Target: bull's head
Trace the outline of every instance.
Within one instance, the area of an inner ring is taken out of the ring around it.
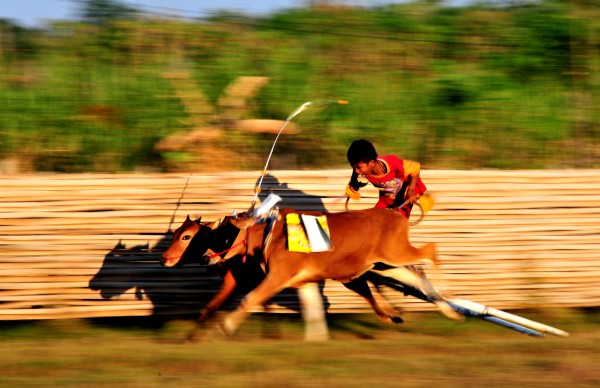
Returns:
[[[208,245],[208,250],[204,256],[205,264],[212,265],[220,263],[234,256],[232,248],[240,248],[240,246],[243,242],[236,242],[240,236],[240,227],[236,224],[239,217],[228,216],[221,221],[217,227],[215,227],[210,236],[210,241]]]
[[[184,258],[202,257],[209,247],[211,239],[210,236],[214,223],[201,223],[200,218],[193,220],[188,216],[182,225],[173,232],[173,241],[167,250],[162,254],[160,262],[163,266],[172,267],[182,263]]]
[[[172,244],[163,254],[161,258],[161,265],[168,267],[172,267],[190,259],[201,259],[202,264],[214,265],[233,256],[227,254],[234,244],[239,234],[241,229],[245,229],[255,221],[240,217],[225,217],[221,222],[201,223],[200,219],[192,220],[188,216],[182,225],[174,231]]]

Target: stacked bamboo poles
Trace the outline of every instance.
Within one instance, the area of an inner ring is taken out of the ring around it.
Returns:
[[[208,174],[139,174],[107,175],[101,174],[0,176],[0,316],[2,320],[196,313],[220,287],[220,277],[197,264],[179,268],[162,268],[157,259],[171,240],[167,230],[176,228],[187,215],[213,220],[236,211],[246,211],[252,200],[258,172],[229,172]],[[597,286],[600,275],[600,243],[597,237],[600,230],[600,170],[523,171],[422,171],[423,178],[436,199],[436,205],[421,224],[411,229],[411,240],[416,245],[431,241],[438,243],[443,275],[439,278],[431,274],[432,281],[455,296],[502,309],[548,307],[594,307],[600,305],[600,292]],[[350,173],[345,170],[327,171],[275,171],[262,184],[264,194],[273,191],[284,198],[284,205],[305,209],[340,211],[345,207],[341,198]],[[335,282],[326,282],[322,290],[332,312],[365,312],[370,308],[360,299]],[[407,310],[430,310],[431,305],[384,288],[384,295],[396,305]],[[284,313],[298,308],[295,292],[286,292],[277,297],[271,311]],[[362,190],[363,200],[350,203],[351,210],[372,207],[378,193],[369,186]]]

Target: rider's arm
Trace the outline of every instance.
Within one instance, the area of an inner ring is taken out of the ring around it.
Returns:
[[[413,161],[408,160],[404,160],[403,164],[405,176],[409,178],[409,185],[406,191],[405,195],[405,199],[411,203],[413,203],[418,199],[418,195],[415,192],[416,187],[420,177],[420,163]]]

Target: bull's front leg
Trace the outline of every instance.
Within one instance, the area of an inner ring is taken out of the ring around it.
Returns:
[[[322,297],[317,283],[308,283],[298,287],[298,294],[303,318],[305,325],[305,340],[310,341],[323,341],[329,339],[329,333],[326,320]]]
[[[284,277],[275,275],[271,271],[264,280],[251,292],[245,297],[238,308],[227,316],[219,328],[229,336],[232,336],[247,317],[252,309],[258,306],[263,305],[268,302],[271,298],[290,284],[289,277]]]
[[[230,269],[223,277],[223,283],[220,290],[202,310],[191,333],[187,336],[187,341],[194,342],[197,340],[197,333],[202,323],[212,318],[217,310],[227,301],[234,291],[237,285],[237,282]]]

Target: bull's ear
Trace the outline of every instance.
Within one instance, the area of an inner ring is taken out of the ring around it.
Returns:
[[[189,214],[188,214],[186,218],[186,221],[191,221]]]
[[[256,224],[256,220],[251,218],[244,220],[243,224],[242,222],[242,228],[240,229],[248,229]]]
[[[201,217],[198,217],[194,222],[198,225],[200,225],[201,219]]]

